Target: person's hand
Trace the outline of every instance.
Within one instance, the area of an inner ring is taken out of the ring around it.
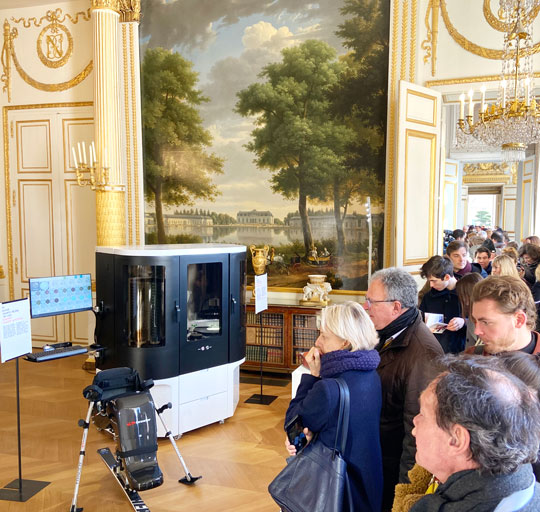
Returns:
[[[319,349],[316,347],[312,347],[309,351],[305,356],[305,360],[309,367],[312,376],[319,377],[320,375],[320,370],[321,366]]]
[[[285,442],[285,446],[290,456],[292,456],[296,455],[296,447],[292,444],[290,443],[287,435],[286,434]],[[313,434],[307,427],[303,429],[303,431],[306,436],[307,441],[308,443],[312,440],[313,436]]]
[[[463,327],[465,323],[464,319],[459,317],[455,317],[450,320],[450,321],[447,326],[447,330],[453,331],[457,331]]]

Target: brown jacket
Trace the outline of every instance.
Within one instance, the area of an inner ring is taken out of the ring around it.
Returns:
[[[419,395],[434,376],[430,362],[435,358],[444,354],[439,343],[418,315],[417,319],[385,349],[380,352],[381,361],[377,370],[381,379],[383,397],[380,428],[385,492],[385,502],[393,497],[393,489],[398,482],[407,482],[407,473],[415,463],[416,444],[411,432],[413,427],[413,419],[419,411]]]

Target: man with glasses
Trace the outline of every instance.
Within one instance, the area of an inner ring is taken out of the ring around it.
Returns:
[[[373,275],[369,285],[364,306],[379,335],[379,343],[377,347],[381,357],[378,372],[381,379],[383,398],[380,429],[383,460],[383,476],[384,480],[383,501],[383,511],[391,510],[394,494],[394,488],[397,483],[408,482],[407,473],[414,465],[416,446],[412,435],[413,419],[419,411],[419,396],[432,377],[429,373],[430,362],[436,357],[444,354],[439,343],[424,323],[417,307],[417,285],[413,277],[403,269],[389,268],[377,272]]]

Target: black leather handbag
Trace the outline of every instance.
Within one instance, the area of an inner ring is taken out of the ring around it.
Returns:
[[[290,458],[290,462],[275,478],[270,484],[268,489],[272,497],[284,512],[346,512],[354,510],[347,473],[347,465],[341,455],[344,451],[346,445],[349,421],[350,398],[348,386],[343,379],[334,379],[339,388],[340,404],[334,447],[330,448],[323,444],[316,435],[297,455]]]

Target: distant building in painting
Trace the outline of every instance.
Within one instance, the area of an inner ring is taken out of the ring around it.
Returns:
[[[264,211],[253,210],[249,211],[239,211],[237,214],[237,220],[239,224],[274,224],[274,218],[273,214],[269,211]]]
[[[166,231],[168,228],[189,227],[209,227],[213,226],[213,222],[212,217],[206,215],[188,214],[164,214],[164,224]],[[156,224],[155,219],[155,214],[146,212],[145,215],[145,227],[147,231],[151,231],[155,229]]]
[[[213,226],[213,221],[211,217],[205,215],[183,214],[164,214],[164,221],[165,225],[169,227],[200,226]]]

